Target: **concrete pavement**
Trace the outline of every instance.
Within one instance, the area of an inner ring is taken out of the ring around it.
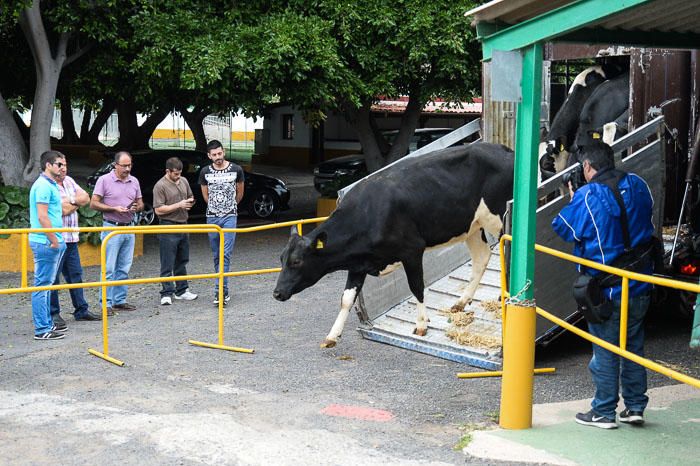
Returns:
[[[646,423],[641,427],[618,423],[619,428],[614,431],[579,425],[574,422],[575,413],[590,410],[590,400],[585,400],[535,405],[533,409],[533,428],[519,431],[498,429],[486,431],[477,431],[472,434],[473,439],[463,452],[486,460],[562,465],[683,465],[700,464],[700,454],[696,443],[700,435],[700,390],[686,385],[673,385],[649,390],[650,403],[645,413]],[[618,412],[625,408],[620,405]]]

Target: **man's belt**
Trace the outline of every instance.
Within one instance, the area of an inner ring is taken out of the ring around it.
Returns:
[[[125,223],[127,222],[117,222],[108,220],[104,220],[104,223],[108,223],[117,226],[131,226],[132,224],[131,222]]]

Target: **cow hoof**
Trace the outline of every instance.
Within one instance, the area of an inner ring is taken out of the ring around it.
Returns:
[[[331,348],[335,347],[337,342],[329,339],[325,339],[320,345],[321,348]]]
[[[423,329],[415,328],[413,332],[415,335],[420,336],[426,336],[427,332],[427,328],[425,329]]]
[[[465,307],[464,305],[454,304],[450,309],[450,313],[456,313],[463,312]]]

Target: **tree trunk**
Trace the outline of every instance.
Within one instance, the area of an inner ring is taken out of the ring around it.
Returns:
[[[19,23],[32,54],[36,72],[36,86],[32,110],[32,118],[30,130],[30,155],[23,174],[25,181],[31,184],[36,178],[40,170],[40,157],[43,152],[50,149],[50,133],[57,87],[61,70],[65,66],[76,60],[83,55],[90,49],[91,45],[76,50],[71,56],[67,56],[67,46],[71,33],[67,31],[59,33],[56,44],[51,44],[43,23],[40,0],[33,0],[29,6],[20,12]]]
[[[135,107],[133,102],[121,102],[117,104],[119,138],[115,145],[115,148],[129,150],[134,148],[135,146],[136,133],[138,128]]]
[[[5,185],[12,186],[23,186],[27,185],[23,176],[23,169],[26,163],[28,156],[26,146],[21,133],[15,121],[12,111],[8,108],[2,95],[0,93],[0,141],[3,141],[0,145],[0,174]]]
[[[151,113],[144,122],[138,129],[138,138],[137,140],[138,148],[145,149],[149,148],[149,141],[158,125],[163,121],[172,110],[172,106],[164,104],[161,107],[157,108],[155,112]]]
[[[408,152],[410,141],[418,124],[423,106],[423,102],[419,97],[419,92],[411,92],[406,109],[401,118],[401,126],[388,154],[386,160],[387,164],[397,160],[405,156]]]
[[[195,107],[191,113],[185,108],[179,107],[177,109],[182,115],[186,123],[192,132],[194,137],[196,146],[195,149],[206,153],[207,142],[203,127],[203,121],[208,113],[206,110]]]
[[[70,89],[67,87],[58,91],[58,98],[60,102],[61,116],[61,122],[63,131],[63,135],[60,141],[63,144],[74,144],[78,143],[79,139],[78,135],[75,129],[75,124],[72,109],[72,99]]]
[[[170,112],[170,106],[164,105],[149,115],[144,123],[139,127],[137,123],[137,115],[133,101],[120,103],[117,107],[119,119],[119,125],[120,137],[115,147],[128,150],[149,149],[149,140],[155,129]]]
[[[385,165],[385,160],[378,141],[381,136],[376,134],[371,121],[371,102],[365,102],[362,107],[357,109],[353,108],[346,110],[346,114],[351,124],[354,128],[358,136],[369,172],[373,172]]]
[[[103,102],[102,108],[98,111],[90,129],[84,133],[81,130],[81,143],[91,145],[96,145],[100,144],[99,139],[99,134],[106,124],[116,107],[116,104],[110,99],[105,99]]]
[[[86,105],[83,110],[83,115],[81,123],[80,134],[81,141],[83,137],[86,136],[89,131],[90,127],[91,113],[92,113],[91,109]]]
[[[53,116],[56,92],[61,69],[66,59],[66,50],[69,33],[60,34],[58,43],[54,50],[49,41],[43,22],[40,9],[40,0],[34,0],[31,5],[21,12],[19,23],[32,53],[36,74],[36,85],[31,118],[29,146],[30,152],[28,161],[24,169],[24,178],[27,183],[33,183],[42,169],[40,165],[40,157],[42,153],[50,149],[50,132]]]

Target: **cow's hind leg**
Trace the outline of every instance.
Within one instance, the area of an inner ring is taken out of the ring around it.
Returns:
[[[425,336],[428,330],[427,325],[429,321],[424,302],[424,285],[422,261],[422,254],[418,254],[409,260],[402,261],[407,278],[410,290],[417,299],[417,315],[416,326],[413,333],[419,336]]]
[[[341,309],[329,333],[320,345],[321,348],[331,348],[335,346],[342,332],[350,310],[362,288],[366,276],[365,274],[349,273],[341,300]]]
[[[471,235],[467,238],[466,243],[471,255],[472,271],[469,284],[464,292],[456,303],[451,307],[450,312],[462,312],[467,304],[470,304],[479,285],[488,264],[491,253],[490,249],[483,234],[479,231]]]

